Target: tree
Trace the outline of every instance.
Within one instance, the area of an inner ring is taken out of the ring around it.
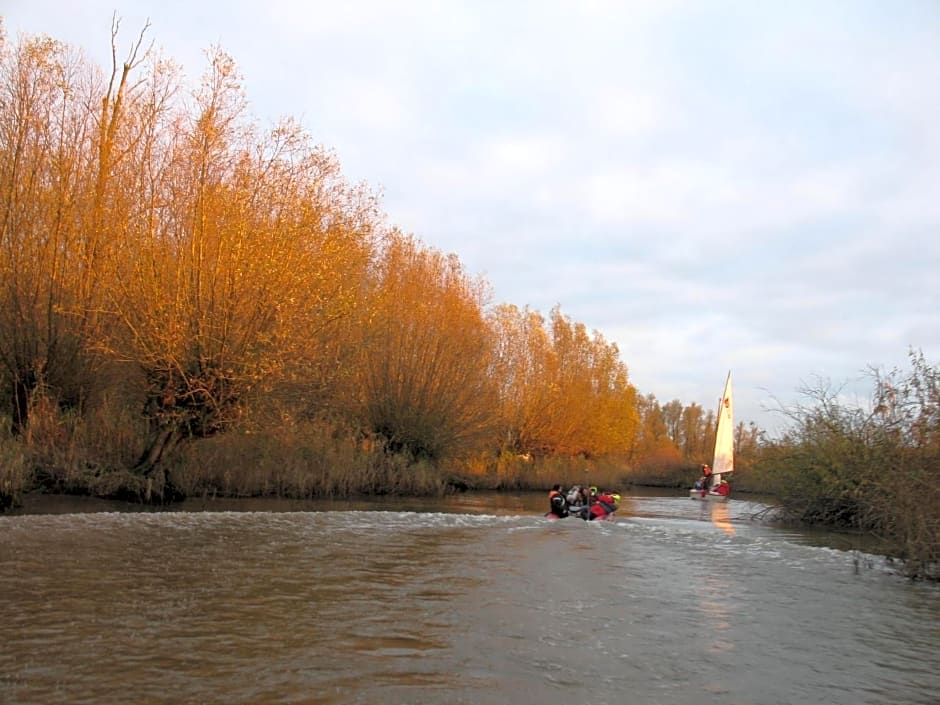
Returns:
[[[516,454],[545,454],[551,452],[552,446],[549,429],[554,401],[553,383],[552,379],[556,365],[549,335],[545,328],[544,317],[527,308],[521,309],[508,303],[495,308],[488,318],[492,341],[491,375],[496,383],[499,395],[500,448]]]
[[[677,398],[661,406],[662,415],[666,428],[666,433],[675,446],[680,449],[685,446],[685,429],[683,425],[683,418],[684,406]]]
[[[463,456],[477,449],[492,434],[496,392],[488,373],[490,351],[482,306],[484,294],[483,285],[468,278],[457,258],[419,245],[414,239],[393,231],[388,237],[373,294],[372,323],[361,351],[360,412],[370,430],[381,438],[391,451],[431,460]]]
[[[100,115],[93,108],[103,89],[81,61],[62,44],[44,37],[24,39],[11,50],[4,44],[0,64],[0,326],[0,363],[4,380],[10,389],[12,428],[17,434],[28,426],[31,405],[37,394],[50,396],[64,406],[82,406],[99,360],[92,352],[100,334],[97,315],[101,308],[101,249],[110,240],[103,236],[109,177],[120,136],[114,128],[119,121],[120,107],[108,108],[125,88],[109,86]],[[134,63],[139,41],[132,49],[128,64]],[[94,200],[87,197],[96,182]]]
[[[584,325],[570,321],[557,307],[552,311],[550,332],[545,329],[545,322],[539,314],[509,306],[497,308],[491,318],[498,364],[494,371],[500,380],[502,417],[505,429],[503,437],[511,442],[510,449],[522,453],[574,455],[601,455],[613,453],[626,453],[632,444],[637,425],[635,390],[629,383],[626,368],[620,360],[617,346],[607,343],[599,333],[589,336]]]
[[[694,402],[682,409],[682,428],[680,448],[685,457],[691,459],[703,459],[708,460],[712,454],[714,445],[714,416],[705,415],[704,408]],[[710,447],[707,439],[711,439]]]
[[[307,364],[319,349],[317,333],[348,312],[355,281],[347,285],[343,275],[350,261],[366,266],[375,222],[374,202],[344,184],[333,156],[310,146],[304,133],[287,121],[262,136],[248,119],[238,71],[230,57],[217,48],[209,53],[210,64],[195,98],[196,114],[164,110],[165,103],[150,103],[154,138],[144,149],[148,157],[135,185],[142,207],[136,211],[111,262],[116,276],[109,283],[110,306],[126,334],[113,338],[115,352],[141,367],[146,377],[145,415],[151,434],[135,470],[149,479],[156,498],[172,498],[176,493],[161,463],[181,440],[208,437],[229,428],[247,413],[250,398]]]

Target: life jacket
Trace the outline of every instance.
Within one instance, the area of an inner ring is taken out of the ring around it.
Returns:
[[[712,483],[713,479],[712,475],[712,471],[710,467],[706,466],[703,470],[703,474],[701,478],[700,477],[702,490],[712,490]]]
[[[713,491],[724,496],[728,496],[730,492],[730,485],[722,481],[716,488],[715,487]]]
[[[591,505],[589,519],[593,520],[604,517],[614,512],[616,508],[616,503],[613,498],[608,494],[602,494],[597,496],[597,500]]]
[[[566,498],[561,492],[554,490],[549,493],[550,505],[550,513],[562,518],[567,517],[568,515],[568,506]]]

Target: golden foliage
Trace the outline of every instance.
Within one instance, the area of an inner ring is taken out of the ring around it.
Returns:
[[[66,46],[45,37],[23,39],[16,47],[4,44],[0,53],[0,363],[3,375],[13,389],[12,417],[14,430],[21,431],[28,421],[29,405],[38,389],[68,404],[80,404],[93,366],[87,343],[97,331],[90,326],[98,299],[96,287],[81,285],[94,279],[93,266],[85,256],[92,231],[85,200],[93,164],[94,116],[86,107],[94,90],[89,74]]]
[[[482,312],[483,286],[467,277],[457,258],[422,246],[413,239],[392,231],[387,240],[372,298],[372,317],[362,349],[360,387],[362,413],[371,431],[383,438],[391,449],[433,459],[470,452],[490,437],[494,415],[495,389],[488,372],[489,349],[486,325]]]
[[[508,305],[495,308],[490,318],[494,352],[494,374],[500,382],[503,444],[510,450],[522,453],[577,455],[627,454],[637,430],[635,390],[628,380],[626,367],[619,359],[619,351],[596,331],[591,338],[582,324],[573,323],[556,308],[551,313],[551,328],[547,331],[544,319],[538,313]]]
[[[318,146],[290,119],[262,130],[249,114],[236,62],[218,47],[208,50],[206,71],[190,97],[176,65],[143,46],[146,26],[125,58],[102,72],[56,41],[41,37],[0,44],[0,372],[14,395],[9,401],[15,423],[25,427],[29,406],[48,396],[61,404],[113,383],[96,372],[103,360],[127,363],[117,368],[143,380],[143,419],[151,432],[138,469],[154,468],[180,439],[208,437],[241,422],[264,405],[272,420],[329,418],[348,432],[374,434],[390,450],[433,459],[458,456],[495,459],[503,451],[510,454],[630,458],[645,446],[660,448],[654,415],[644,415],[616,346],[555,310],[547,316],[505,304],[487,311],[486,284],[467,275],[457,257],[443,254],[385,226],[374,194],[366,186],[346,184],[334,155]],[[697,420],[688,414],[672,432],[691,439]]]

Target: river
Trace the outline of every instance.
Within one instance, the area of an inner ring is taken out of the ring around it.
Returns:
[[[882,559],[843,535],[785,530],[754,518],[761,504],[735,499],[724,505],[690,501],[685,493],[639,492],[626,494],[616,522],[551,521],[540,515],[548,501],[542,494],[470,494],[441,500],[389,499],[356,502],[190,501],[167,511],[145,511],[111,503],[50,498],[33,501],[16,514],[0,515],[0,600],[4,615],[0,647],[0,704],[262,704],[569,705],[578,701],[598,705],[794,705],[937,704],[940,691],[940,587],[899,578]]]

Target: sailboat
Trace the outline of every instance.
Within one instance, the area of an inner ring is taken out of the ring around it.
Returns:
[[[731,371],[729,371],[718,411],[718,417],[714,453],[712,467],[712,490],[696,489],[690,489],[690,498],[695,499],[724,502],[728,499],[727,495],[715,491],[722,479],[722,475],[729,474],[734,471],[734,430]]]

